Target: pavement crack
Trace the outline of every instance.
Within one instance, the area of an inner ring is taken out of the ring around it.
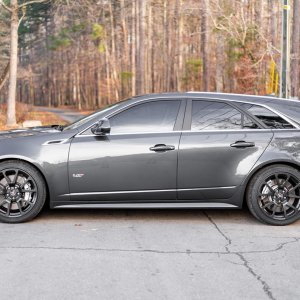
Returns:
[[[38,247],[30,246],[10,246],[6,247],[1,245],[0,249],[30,249],[51,250],[59,250],[80,251],[91,251],[112,252],[122,252],[143,253],[147,253],[168,254],[189,254],[187,255],[194,254],[230,254],[230,253],[223,251],[225,252],[209,251],[192,251],[188,249],[184,251],[185,250],[179,251],[181,250],[175,251],[162,250],[148,249],[129,249],[107,248],[91,248],[85,247],[87,248],[75,247],[57,247],[43,246],[45,247],[37,246]]]
[[[204,212],[204,214],[207,218],[213,225],[220,234],[227,242],[228,243],[224,246],[227,254],[233,254],[237,256],[242,260],[243,264],[243,265],[247,270],[262,286],[264,292],[269,299],[274,300],[275,300],[275,298],[272,293],[270,287],[265,280],[263,280],[261,276],[256,273],[242,253],[243,252],[235,252],[231,251],[229,247],[232,243],[232,241],[229,236],[225,234],[213,219],[211,216],[209,216],[207,212]],[[297,242],[299,240],[296,238],[292,241],[291,241],[279,244],[278,247],[272,252],[276,251],[281,250],[285,245],[293,242]],[[263,252],[267,252],[269,251],[265,251]]]
[[[294,237],[292,241],[285,242],[281,243],[278,244],[276,249],[268,251],[264,251],[267,252],[275,252],[281,250],[285,245],[293,243],[296,243],[300,241],[300,238]]]
[[[267,250],[263,250],[245,251],[230,251],[230,253],[239,253],[244,254],[267,253],[273,253],[282,250],[286,245],[299,242],[300,240],[300,238],[294,237],[295,238],[287,237],[293,240],[277,244],[277,247],[274,249]]]
[[[213,225],[220,234],[227,242],[228,243],[224,246],[227,253],[231,253],[230,249],[229,248],[229,247],[232,243],[232,241],[220,228],[213,219],[209,216],[207,212],[203,211],[205,212],[203,212],[204,214],[207,218]]]
[[[263,289],[263,290],[269,299],[274,300],[276,300],[271,291],[271,289],[269,285],[262,279],[260,275],[258,275],[250,265],[246,258],[240,253],[234,253],[242,260],[243,264],[250,274],[262,285]]]
[[[170,250],[148,249],[132,249],[110,248],[84,247],[64,247],[42,246],[0,246],[0,249],[7,249],[5,250],[14,249],[26,249],[49,250],[59,250],[82,251],[91,251],[114,252],[123,252],[142,253],[146,253],[169,254],[203,254],[226,255],[234,255],[253,254],[266,253],[270,253],[282,250],[286,245],[293,243],[299,242],[300,238],[293,238],[293,240],[287,242],[281,243],[274,249],[267,250],[249,251],[232,251],[227,248],[226,251],[198,251],[189,249],[172,251]]]

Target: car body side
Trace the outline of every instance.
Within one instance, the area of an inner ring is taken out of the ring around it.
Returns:
[[[268,105],[269,99],[265,99],[257,100],[250,96],[244,99],[242,96],[237,99],[233,99],[229,96],[222,96],[213,94],[209,97],[205,94],[173,94],[144,96],[139,98],[135,98],[124,103],[111,111],[98,114],[86,124],[78,128],[64,131],[49,130],[41,131],[17,131],[8,135],[0,134],[0,161],[15,159],[25,161],[31,164],[37,168],[43,176],[47,185],[51,208],[75,204],[80,200],[72,201],[70,194],[69,154],[72,143],[77,136],[89,128],[100,119],[119,112],[133,105],[149,100],[170,99],[194,99],[195,97],[201,99],[214,99],[218,101],[239,101],[262,105],[272,108]],[[177,191],[177,196],[174,202],[180,202],[184,203],[195,202],[204,203],[206,208],[211,202],[211,207],[216,207],[214,203],[224,204],[222,208],[226,206],[240,208],[243,203],[245,190],[249,181],[255,173],[264,167],[273,164],[285,164],[293,166],[300,170],[300,127],[293,129],[260,129],[270,136],[268,144],[258,156],[253,165],[242,174],[242,180],[228,192],[221,190],[218,192],[214,189],[210,195],[208,190],[203,194],[208,196],[208,202],[204,199],[183,198],[179,199],[179,191]],[[85,204],[102,203],[101,201],[83,201]],[[187,132],[184,128],[179,130],[181,135]],[[259,132],[259,129],[251,131],[255,140],[255,131]],[[160,201],[158,193],[157,206],[165,200]],[[114,204],[113,199],[110,203]],[[292,120],[297,121],[294,117]],[[281,112],[275,109],[279,113]]]

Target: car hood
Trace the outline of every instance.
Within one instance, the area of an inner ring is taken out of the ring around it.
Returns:
[[[32,128],[26,128],[3,131],[0,131],[0,139],[13,138],[30,136],[39,135],[49,134],[52,133],[59,132],[61,131],[52,127],[34,127]]]

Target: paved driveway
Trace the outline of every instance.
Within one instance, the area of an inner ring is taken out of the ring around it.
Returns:
[[[50,112],[55,114],[65,121],[71,123],[81,118],[82,118],[82,113],[71,109],[63,109],[59,108],[47,107],[36,106],[35,109],[39,111],[46,112]]]
[[[275,227],[263,225],[252,218],[247,211],[155,210],[77,210],[46,210],[40,217],[29,223],[16,225],[0,224],[0,265],[1,299],[167,299],[300,299],[300,222],[286,227]]]

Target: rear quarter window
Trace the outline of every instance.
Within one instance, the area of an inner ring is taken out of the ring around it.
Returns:
[[[295,127],[283,118],[274,112],[262,106],[251,104],[245,103],[243,104],[239,104],[243,109],[248,111],[251,114],[258,119],[267,127],[271,129],[284,129],[295,128]]]

